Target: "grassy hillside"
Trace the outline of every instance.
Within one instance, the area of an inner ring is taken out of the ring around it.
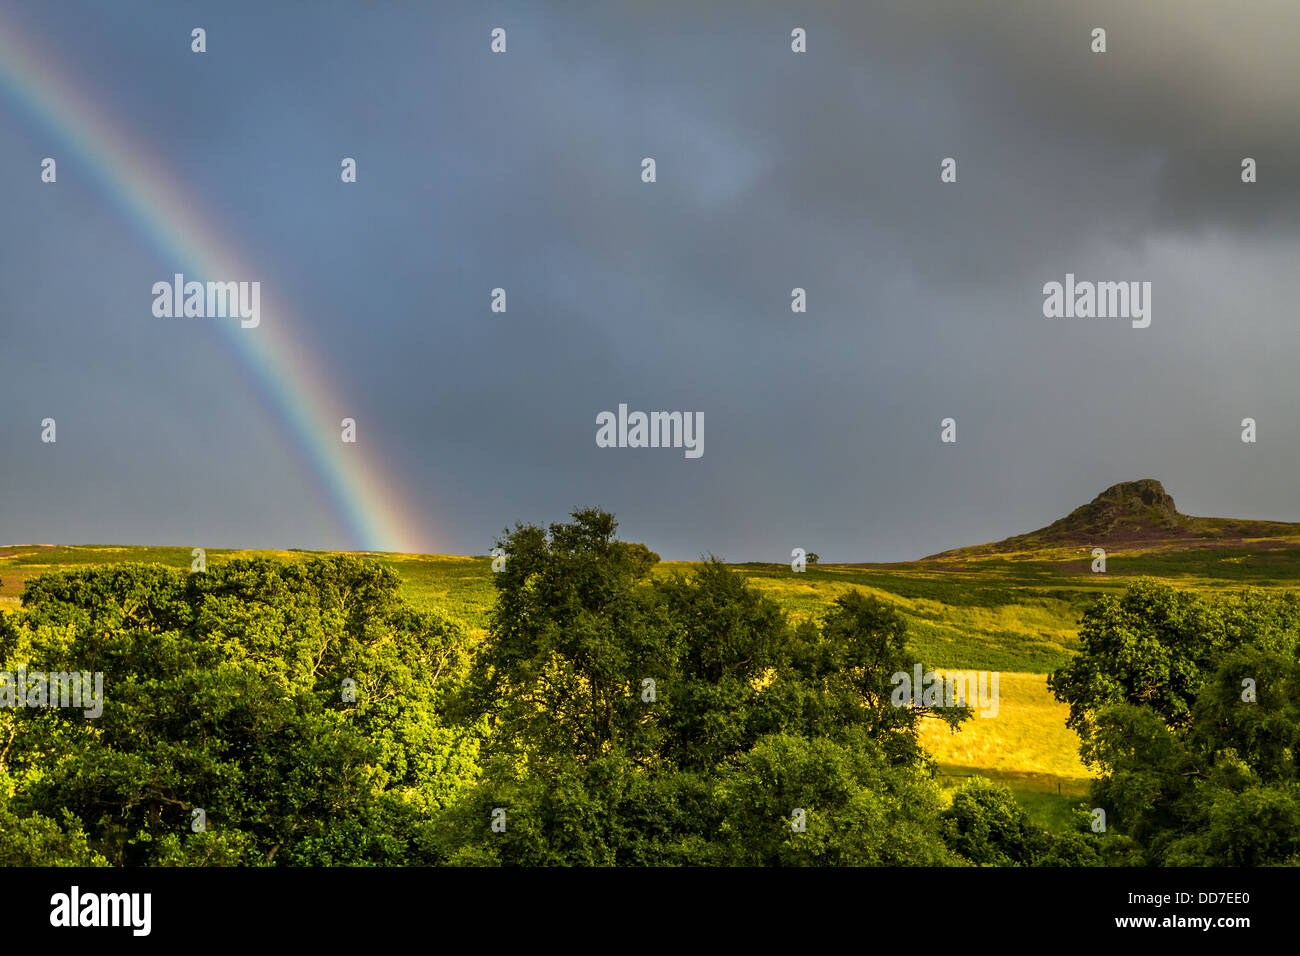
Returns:
[[[1101,592],[1121,590],[1137,576],[1151,576],[1179,586],[1218,590],[1248,586],[1291,589],[1300,584],[1300,539],[1279,538],[1185,543],[1180,551],[1163,544],[1137,544],[1109,551],[1106,574],[1091,573],[1091,547],[1078,545],[1000,552],[954,552],[917,562],[873,565],[815,566],[796,574],[787,565],[751,564],[733,566],[796,616],[818,615],[841,593],[855,587],[892,603],[908,618],[911,647],[927,667],[1000,671],[1000,708],[996,719],[973,718],[958,735],[936,724],[927,728],[923,739],[954,787],[976,773],[1011,786],[1033,816],[1059,826],[1087,789],[1088,773],[1078,759],[1076,737],[1065,726],[1066,709],[1047,692],[1046,674],[1066,661],[1077,648],[1076,626],[1084,606]],[[396,570],[404,582],[407,597],[415,604],[434,609],[481,635],[494,599],[490,557],[376,554],[372,558]],[[132,561],[187,568],[192,560],[189,548],[34,545],[0,548],[0,608],[15,608],[24,583],[29,577],[59,567]],[[296,561],[308,553],[208,550],[210,564],[255,554]],[[667,561],[654,569],[657,576],[687,572],[692,565]]]

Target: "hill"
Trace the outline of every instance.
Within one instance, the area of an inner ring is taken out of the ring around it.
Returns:
[[[1155,551],[1240,547],[1249,542],[1268,551],[1268,541],[1276,548],[1300,547],[1300,523],[1189,516],[1178,511],[1174,500],[1158,480],[1144,479],[1114,484],[1088,502],[1044,528],[991,543],[954,549],[929,556],[923,560],[965,558],[1067,549],[1076,550],[1102,547],[1108,550]]]

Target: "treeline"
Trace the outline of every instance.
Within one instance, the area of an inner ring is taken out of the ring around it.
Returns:
[[[1090,609],[1083,624],[1084,654],[1052,678],[1091,759],[1105,771],[1092,803],[1108,812],[1104,833],[1082,809],[1077,833],[1053,834],[1034,826],[1006,789],[977,781],[945,805],[916,729],[924,713],[957,727],[972,714],[964,707],[894,707],[892,675],[914,669],[903,619],[888,605],[855,591],[844,594],[820,620],[796,620],[718,561],[684,575],[651,575],[657,557],[644,546],[618,541],[613,516],[593,509],[546,528],[519,525],[499,542],[506,555],[487,638],[475,644],[460,627],[404,603],[396,573],[354,557],[329,557],[294,563],[240,559],[193,574],[154,566],[124,565],[53,572],[27,582],[20,612],[0,616],[0,672],[103,672],[103,714],[43,706],[0,707],[0,865],[1086,865],[1155,862],[1296,862],[1296,601],[1257,595],[1216,600],[1144,584]],[[1239,671],[1256,682],[1253,703],[1229,699]],[[1249,834],[1235,831],[1231,818],[1250,819]]]

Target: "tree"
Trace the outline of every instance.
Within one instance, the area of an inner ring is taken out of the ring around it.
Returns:
[[[982,779],[976,779],[956,791],[950,805],[941,812],[945,841],[952,850],[971,862],[981,865],[1006,866],[1074,866],[1097,865],[1102,860],[1098,838],[1074,832],[1057,835],[1035,825],[1007,787]]]
[[[5,670],[102,672],[104,712],[96,718],[76,710],[8,710],[0,715],[0,738],[11,737],[0,771],[14,778],[13,812],[34,832],[41,817],[57,821],[67,809],[69,840],[84,826],[88,847],[114,864],[198,863],[295,864],[396,863],[413,859],[412,835],[421,819],[450,802],[476,773],[474,742],[440,719],[441,698],[467,662],[460,631],[430,614],[414,611],[399,600],[397,575],[371,562],[336,556],[295,563],[238,560],[195,574],[137,564],[66,571],[34,578],[23,592],[23,612],[0,623],[0,660]]]
[[[943,843],[940,828],[938,788],[923,767],[893,765],[881,746],[859,727],[845,734],[843,740],[782,734],[765,737],[719,775],[718,797],[722,813],[719,861],[731,865],[764,866],[778,865],[931,866],[959,862]]]
[[[485,770],[477,786],[428,829],[428,842],[447,863],[493,865],[936,863],[955,860],[943,842],[931,766],[916,737],[921,710],[893,706],[891,676],[912,667],[904,620],[892,607],[856,592],[842,596],[824,619],[791,625],[784,609],[714,557],[685,574],[651,577],[638,547],[616,540],[613,515],[590,508],[546,528],[518,525],[498,542],[507,556],[505,569],[493,577],[499,595],[470,687],[488,724]],[[791,841],[790,814],[797,807],[805,811],[809,829]],[[955,725],[970,714],[963,707],[930,710]]]
[[[1140,581],[1118,600],[1106,598],[1088,608],[1082,626],[1084,653],[1048,679],[1057,698],[1071,705],[1070,723],[1081,735],[1081,754],[1102,773],[1093,787],[1093,801],[1107,812],[1108,826],[1140,847],[1144,863],[1160,865],[1293,865],[1300,860],[1300,786],[1295,757],[1300,741],[1300,603],[1295,596],[1252,591],[1213,597]]]
[[[655,727],[643,721],[647,712],[639,696],[642,679],[669,672],[671,655],[648,582],[642,585],[655,556],[647,549],[615,540],[617,523],[609,513],[589,509],[573,512],[573,522],[552,524],[549,529],[520,525],[497,542],[508,558],[503,571],[493,576],[497,594],[487,638],[476,660],[473,693],[491,722],[493,753],[524,753],[543,761],[572,756],[584,763],[617,746],[635,757],[646,758],[655,748]]]

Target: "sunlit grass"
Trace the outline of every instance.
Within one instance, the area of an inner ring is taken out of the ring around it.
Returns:
[[[999,704],[996,716],[981,717],[978,712],[955,733],[935,717],[922,720],[921,740],[927,751],[944,767],[955,768],[948,772],[992,773],[1018,775],[1019,788],[1053,791],[1059,783],[1063,793],[1084,793],[1091,776],[1078,756],[1078,737],[1065,724],[1069,707],[1056,701],[1048,690],[1045,675],[1003,671],[999,675]]]

